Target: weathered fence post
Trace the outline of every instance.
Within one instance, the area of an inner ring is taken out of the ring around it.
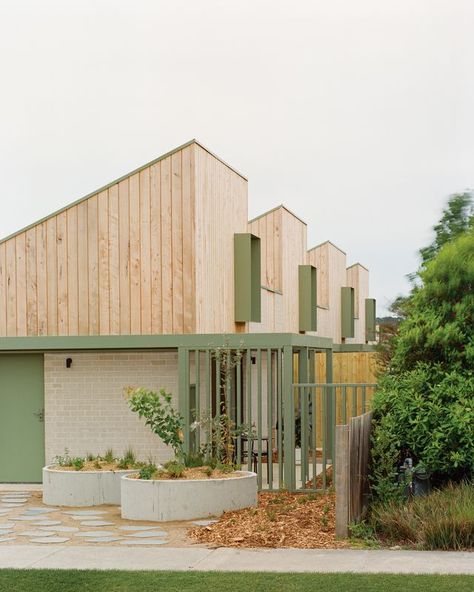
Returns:
[[[336,425],[335,449],[336,462],[335,477],[336,499],[336,536],[341,537],[348,537],[349,511],[349,425]]]
[[[335,476],[336,498],[336,536],[347,537],[348,533],[348,525],[352,522],[359,520],[362,515],[366,501],[366,495],[368,491],[368,472],[372,412],[351,418],[349,425],[336,425],[336,455]]]

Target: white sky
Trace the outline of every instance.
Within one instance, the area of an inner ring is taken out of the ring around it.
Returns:
[[[405,275],[417,268],[417,250],[427,243],[448,194],[474,186],[474,3],[469,0],[325,0],[289,1],[265,0],[84,0],[54,1],[0,0],[0,236],[5,236],[194,137],[249,177],[249,205],[251,218],[282,202],[308,223],[308,246],[330,239],[348,253],[348,265],[358,260],[371,269],[371,293],[377,298],[379,315],[396,295],[407,290]]]

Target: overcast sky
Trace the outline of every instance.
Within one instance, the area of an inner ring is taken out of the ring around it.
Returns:
[[[470,0],[343,0],[278,1],[274,0],[110,0],[52,1],[0,0],[0,237],[5,236],[194,137],[249,177],[249,210],[251,218],[282,202],[308,223],[308,248],[328,238],[348,253],[348,265],[359,260],[371,269],[371,293],[377,298],[379,315],[395,296],[408,290],[405,275],[418,267],[417,250],[431,240],[431,231],[449,194],[474,187],[474,3]]]

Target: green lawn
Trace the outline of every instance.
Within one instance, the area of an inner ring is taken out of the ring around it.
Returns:
[[[474,576],[450,576],[346,574],[296,574],[250,573],[182,572],[149,572],[73,570],[9,570],[0,570],[0,592],[7,592],[151,592],[162,591],[169,592],[208,592],[212,590],[218,592],[254,591],[259,592],[295,592],[299,591],[344,592],[348,591],[373,592],[433,592],[472,592],[474,588]]]

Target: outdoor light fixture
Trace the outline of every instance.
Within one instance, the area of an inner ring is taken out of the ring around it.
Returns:
[[[70,368],[72,365],[72,358],[67,358],[66,361],[66,368]]]

